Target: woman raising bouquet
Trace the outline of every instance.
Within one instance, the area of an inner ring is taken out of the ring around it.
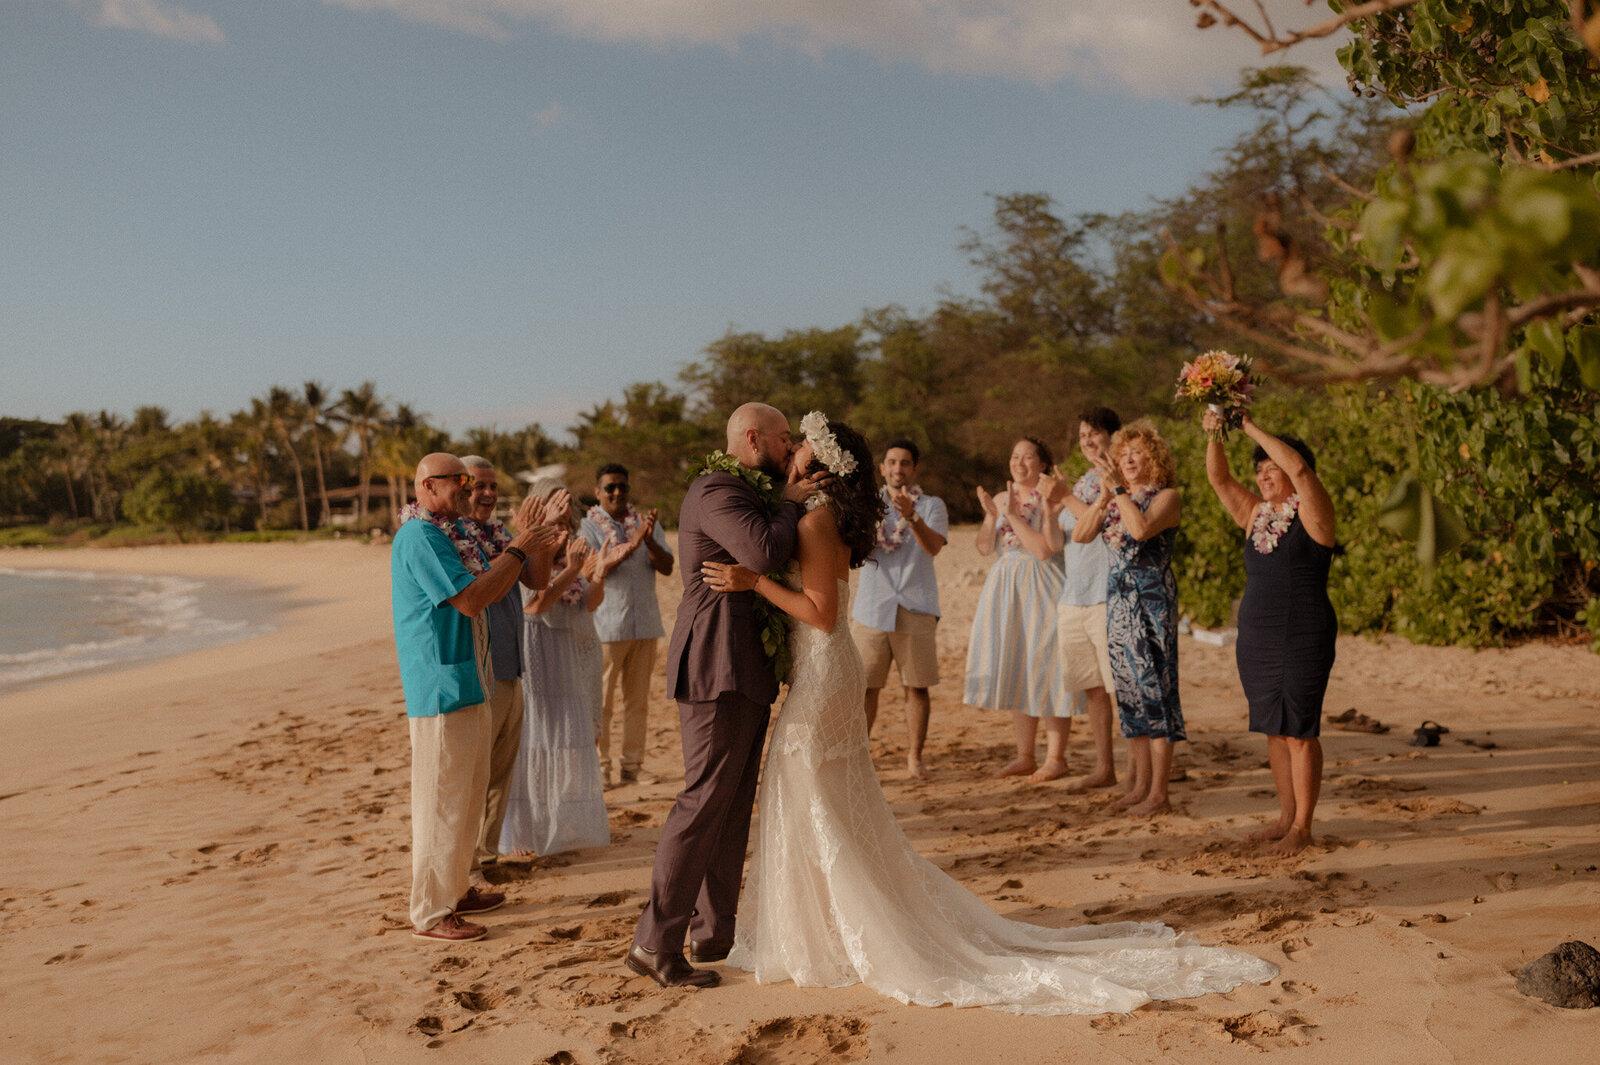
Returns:
[[[1313,452],[1298,439],[1273,437],[1244,415],[1239,428],[1259,444],[1254,453],[1256,492],[1234,479],[1217,430],[1222,426],[1219,414],[1207,411],[1202,425],[1211,436],[1206,455],[1207,478],[1227,512],[1249,535],[1244,546],[1246,585],[1240,606],[1236,658],[1249,709],[1250,729],[1267,735],[1269,760],[1280,806],[1278,822],[1250,836],[1253,840],[1274,841],[1276,854],[1296,854],[1311,841],[1311,821],[1320,790],[1323,760],[1319,737],[1323,699],[1336,652],[1337,620],[1325,589],[1335,547],[1335,525],[1332,501],[1316,474]]]

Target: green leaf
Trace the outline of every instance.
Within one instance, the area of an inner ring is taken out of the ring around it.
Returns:
[[[1362,234],[1375,264],[1384,271],[1391,271],[1399,260],[1402,249],[1405,226],[1411,215],[1411,206],[1403,201],[1384,199],[1370,204],[1362,215]]]
[[[1447,235],[1441,251],[1428,271],[1423,284],[1434,310],[1442,319],[1453,320],[1463,311],[1479,301],[1495,283],[1502,267],[1503,251],[1478,231],[1458,232]]]
[[[1544,186],[1519,189],[1506,189],[1509,194],[1502,202],[1502,208],[1508,220],[1521,232],[1533,235],[1546,247],[1556,247],[1566,240],[1572,226],[1572,211],[1568,197],[1556,189]]]
[[[1457,549],[1469,540],[1470,535],[1464,522],[1454,510],[1439,500],[1412,475],[1408,474],[1398,482],[1383,506],[1378,517],[1379,524],[1400,536],[1415,543],[1418,562],[1426,572],[1432,573],[1440,557]]]

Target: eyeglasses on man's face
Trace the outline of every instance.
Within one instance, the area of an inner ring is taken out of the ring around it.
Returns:
[[[616,482],[600,486],[599,491],[605,494],[609,494],[626,493],[630,491],[630,485],[626,482]]]
[[[433,475],[423,478],[424,482],[430,482],[434,480],[450,480],[455,482],[459,487],[466,488],[473,486],[474,478],[470,473],[462,472],[462,473],[439,475]]]

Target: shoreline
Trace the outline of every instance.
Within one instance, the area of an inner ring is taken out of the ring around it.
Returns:
[[[193,586],[179,589],[177,608],[191,602],[194,613],[183,612],[181,624],[116,635],[105,634],[87,643],[79,642],[53,647],[40,647],[18,653],[36,660],[49,671],[9,681],[0,674],[0,696],[34,690],[49,684],[151,664],[208,648],[242,642],[268,634],[280,625],[286,605],[271,592],[242,577],[226,576],[197,577],[187,573],[116,572],[97,567],[9,565],[11,559],[0,551],[0,575],[27,581],[28,575],[81,577],[90,575],[139,587],[149,585],[134,595],[166,595],[170,590],[159,587],[161,582],[183,582]],[[131,651],[118,646],[127,636],[139,641]],[[82,659],[108,656],[86,664]],[[62,654],[74,649],[73,658]]]
[[[1170,816],[1129,819],[1104,791],[1081,796],[989,777],[1012,747],[1007,716],[959,704],[966,636],[986,567],[959,529],[937,561],[944,607],[926,783],[904,777],[901,693],[886,690],[872,746],[881,781],[899,822],[918,850],[1006,916],[1051,925],[1159,919],[1203,944],[1237,946],[1281,967],[1274,983],[1098,1017],[1022,1017],[992,1010],[906,1007],[858,986],[832,989],[756,984],[748,973],[724,968],[721,989],[660,991],[619,964],[646,893],[656,835],[682,777],[675,716],[656,663],[646,767],[663,781],[607,792],[613,846],[492,871],[511,901],[488,918],[489,939],[460,947],[419,944],[407,934],[409,751],[389,622],[387,552],[356,544],[208,545],[115,552],[129,571],[235,575],[283,593],[283,626],[265,637],[0,697],[0,848],[0,944],[16,1023],[0,1039],[7,1059],[53,1062],[437,1060],[440,1049],[491,1061],[986,1061],[1001,1047],[1013,1065],[1182,1058],[1206,1065],[1314,1046],[1312,1060],[1347,1065],[1401,1057],[1420,1062],[1582,1056],[1600,1013],[1552,1008],[1515,992],[1515,970],[1567,938],[1600,943],[1600,658],[1580,649],[1540,646],[1481,652],[1342,638],[1326,712],[1353,706],[1393,726],[1386,736],[1324,730],[1327,770],[1316,843],[1298,858],[1273,859],[1241,840],[1274,806],[1261,738],[1246,733],[1231,649],[1181,641],[1182,694],[1190,729]],[[1452,728],[1437,748],[1408,747],[1411,726],[1433,717]],[[1072,771],[1087,767],[1087,729],[1077,727],[1069,750]],[[668,625],[678,597],[677,579],[657,581]],[[109,568],[95,551],[82,568]]]

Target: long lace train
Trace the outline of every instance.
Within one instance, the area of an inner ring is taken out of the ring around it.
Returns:
[[[870,761],[862,704],[864,685],[860,659],[843,620],[847,591],[841,580],[840,621],[829,635],[797,623],[791,637],[795,663],[790,692],[774,724],[760,789],[758,835],[741,902],[735,945],[729,964],[753,971],[758,981],[841,987],[860,982],[908,1004],[988,1007],[1021,1013],[1122,1013],[1152,1000],[1193,997],[1275,977],[1277,967],[1242,951],[1193,945],[1161,923],[1123,923],[1055,929],[1007,920],[917,853],[894,819]]]

